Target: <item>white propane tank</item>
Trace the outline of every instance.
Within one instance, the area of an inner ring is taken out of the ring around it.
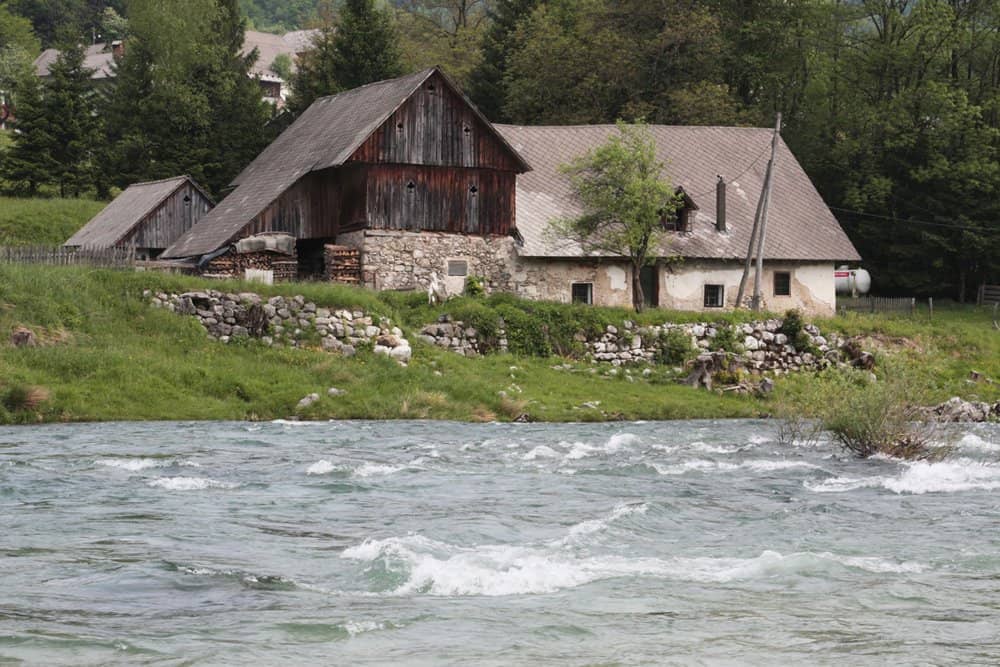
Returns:
[[[836,294],[840,295],[849,296],[854,294],[863,295],[867,294],[870,290],[871,286],[871,277],[868,271],[864,269],[850,269],[847,265],[836,268],[835,275],[835,286]]]

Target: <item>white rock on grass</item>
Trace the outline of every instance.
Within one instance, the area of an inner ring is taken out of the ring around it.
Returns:
[[[302,410],[308,408],[321,399],[318,393],[313,393],[306,396],[299,401],[296,408],[298,410]]]

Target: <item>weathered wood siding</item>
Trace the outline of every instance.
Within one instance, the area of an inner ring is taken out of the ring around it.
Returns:
[[[508,148],[480,119],[460,96],[453,92],[440,75],[433,75],[354,153],[350,160],[355,162],[405,164],[436,166],[474,167],[514,172],[521,168]]]
[[[163,250],[169,246],[211,210],[213,204],[191,182],[186,182],[168,197],[153,211],[143,218],[141,222],[115,245],[122,246],[131,246],[144,249]]]
[[[267,231],[282,231],[302,239],[331,239],[347,229],[364,227],[365,220],[363,170],[359,165],[341,168],[334,168],[308,174],[303,177],[254,218],[251,224],[241,230],[239,238],[250,236]]]
[[[432,167],[411,165],[378,165],[367,168],[367,216],[369,228],[386,230],[435,231],[482,235],[505,235],[509,233],[514,218],[515,172],[477,169]]]

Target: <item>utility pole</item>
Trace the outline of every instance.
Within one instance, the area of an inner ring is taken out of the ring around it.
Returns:
[[[780,136],[781,120],[781,113],[778,112],[771,147],[771,153],[761,194],[757,207],[743,273],[738,291],[736,307],[740,307],[744,294],[756,243],[756,266],[753,295],[751,304],[751,308],[755,311],[760,310],[762,304],[761,285],[763,273],[763,258],[766,233],[766,225],[770,198],[773,187],[774,171],[778,141]]]

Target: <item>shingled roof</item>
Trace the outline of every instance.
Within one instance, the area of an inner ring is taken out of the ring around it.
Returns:
[[[284,191],[309,172],[343,165],[376,129],[383,125],[388,119],[427,79],[441,70],[435,67],[402,77],[370,84],[335,95],[318,99],[287,129],[256,158],[233,182],[237,187],[225,200],[162,254],[164,258],[188,257],[207,254],[230,242],[237,234]],[[457,88],[441,73],[442,77],[460,94]],[[481,114],[488,127],[492,127]]]
[[[213,201],[189,176],[180,176],[168,179],[132,184],[75,234],[63,245],[71,247],[105,248],[114,246],[125,237],[166,199],[189,181],[200,190],[207,200]]]
[[[736,259],[746,256],[756,207],[764,179],[773,130],[760,128],[649,126],[657,148],[657,158],[666,164],[667,175],[675,186],[681,186],[699,208],[692,215],[692,232],[669,234],[661,255],[678,255],[689,258]],[[584,253],[578,244],[554,238],[548,231],[549,221],[579,215],[581,210],[567,177],[559,168],[605,142],[617,129],[612,125],[591,126],[525,127],[499,125],[495,126],[532,166],[533,171],[518,177],[516,200],[516,226],[524,241],[520,255],[538,257],[581,257]],[[769,210],[765,255],[767,259],[811,261],[858,261],[860,256],[787,146],[780,141],[776,161],[773,193]],[[716,182],[719,174],[728,182],[726,210],[728,233],[716,232]]]

